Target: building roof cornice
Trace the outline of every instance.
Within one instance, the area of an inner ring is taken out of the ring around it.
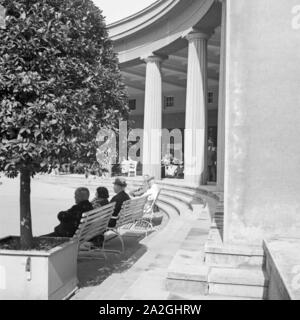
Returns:
[[[162,17],[169,11],[175,7],[181,0],[159,0],[142,10],[136,13],[125,18],[115,22],[108,25],[108,29],[110,37],[113,41],[129,36],[147,27],[158,20]]]
[[[200,32],[211,34],[216,26],[220,25],[221,7],[218,0],[159,0],[143,10],[126,18],[109,25],[108,28],[109,35],[114,44],[115,50],[118,54],[120,65],[138,63],[142,57],[153,54],[164,55],[168,55],[186,46],[185,38],[192,30],[196,29]]]

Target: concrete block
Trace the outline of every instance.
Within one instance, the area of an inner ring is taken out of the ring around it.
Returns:
[[[266,255],[266,271],[270,279],[268,298],[270,300],[299,300],[300,294],[299,286],[297,284],[297,279],[299,279],[300,261],[299,255],[300,245],[300,239],[294,238],[280,238],[276,239],[271,239],[264,242],[264,248]]]
[[[209,286],[209,295],[214,295],[229,296],[227,297],[233,296],[249,298],[264,299],[268,298],[267,297],[267,288],[265,287],[256,286],[238,285],[221,284],[217,283],[210,283]]]
[[[207,295],[208,293],[208,284],[207,282],[193,281],[188,280],[172,279],[167,279],[166,282],[166,290],[172,293],[180,293],[185,292],[186,294],[199,295]]]
[[[210,232],[209,241],[205,245],[205,262],[209,265],[218,265],[232,267],[250,268],[257,267],[263,267],[265,263],[265,258],[263,250],[261,247],[253,246],[242,246],[228,245],[224,245],[217,240],[218,235],[215,233],[219,231]]]
[[[247,269],[225,268],[211,268],[209,273],[208,278],[209,283],[218,283],[234,285],[240,285],[259,286],[268,287],[268,280],[263,270],[259,269],[255,269],[251,270]]]
[[[167,279],[183,280],[192,281],[207,282],[208,278],[209,268],[205,266],[190,265],[182,264],[182,265],[168,269],[168,272]]]
[[[221,254],[207,253],[206,251],[205,256],[205,263],[208,265],[213,266],[217,266],[238,267],[245,268],[262,267],[264,264],[264,257],[260,256],[251,256],[239,255]]]
[[[203,264],[204,254],[204,250],[192,251],[184,249],[179,249],[176,253],[171,263],[170,264],[168,269],[179,269],[183,265],[193,265],[197,264],[198,266]]]
[[[196,300],[200,301],[215,300],[263,300],[260,298],[240,297],[236,296],[232,296],[212,295],[190,295],[183,293],[170,293],[167,299],[168,300]]]

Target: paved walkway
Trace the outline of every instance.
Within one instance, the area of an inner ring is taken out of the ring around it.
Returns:
[[[57,213],[62,210],[65,210],[72,206],[74,202],[74,190],[67,186],[61,186],[60,184],[50,185],[33,178],[31,188],[31,206],[32,216],[33,232],[35,236],[51,232],[54,226],[58,224],[57,217]],[[3,177],[1,177],[0,194],[0,238],[9,235],[19,235],[19,179],[10,179]]]
[[[79,262],[79,279],[86,279],[80,283],[80,289],[72,299],[77,300],[104,300],[108,299],[117,300],[130,300],[134,299],[139,300],[169,299],[170,294],[165,288],[165,283],[168,267],[177,251],[190,230],[192,225],[195,226],[195,221],[180,218],[168,220],[167,225],[146,238],[126,238],[126,245],[127,249],[125,255],[117,257],[110,255],[108,261]],[[84,278],[81,273],[85,274]]]

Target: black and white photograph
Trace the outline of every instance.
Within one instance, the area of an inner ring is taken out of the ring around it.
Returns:
[[[300,0],[0,0],[0,300],[26,301],[59,300],[94,302],[95,315],[85,319],[119,319],[154,315],[193,316],[209,315],[221,301],[236,305],[260,300],[300,300]],[[72,309],[76,317],[76,303]]]

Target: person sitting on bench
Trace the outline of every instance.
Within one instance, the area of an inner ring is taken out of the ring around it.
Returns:
[[[118,215],[121,209],[122,205],[124,201],[130,200],[130,199],[129,195],[125,192],[125,189],[127,185],[126,180],[123,178],[116,178],[114,182],[114,191],[116,194],[110,201],[111,203],[115,202],[116,204],[115,209],[113,215],[114,218],[110,219],[108,227],[112,228],[116,226],[116,223]]]
[[[151,179],[149,175],[147,174],[143,176],[143,184],[138,188],[128,193],[132,197],[137,197],[141,196],[148,191],[150,187],[149,184],[149,179]]]
[[[93,210],[93,206],[89,201],[89,190],[86,188],[81,187],[81,188],[76,189],[75,194],[75,202],[76,204],[72,206],[69,210],[59,212],[57,217],[60,222],[60,224],[54,228],[54,232],[41,237],[73,237],[77,229],[81,219],[83,213],[88,211]]]
[[[116,178],[114,182],[114,190],[116,194],[111,200],[110,203],[111,203],[115,202],[116,204],[114,212],[112,216],[114,217],[118,217],[118,215],[121,209],[123,202],[128,200],[130,199],[129,195],[125,192],[125,189],[127,185],[126,180],[123,178]],[[103,244],[104,239],[104,235],[98,235],[90,240],[90,241],[94,246],[101,247]],[[117,219],[115,218],[111,218],[108,225],[108,228],[114,228],[116,225]]]
[[[92,201],[93,208],[98,208],[106,205],[109,204],[108,197],[109,199],[109,193],[107,189],[108,188],[102,187],[98,187],[96,191],[95,197]]]

